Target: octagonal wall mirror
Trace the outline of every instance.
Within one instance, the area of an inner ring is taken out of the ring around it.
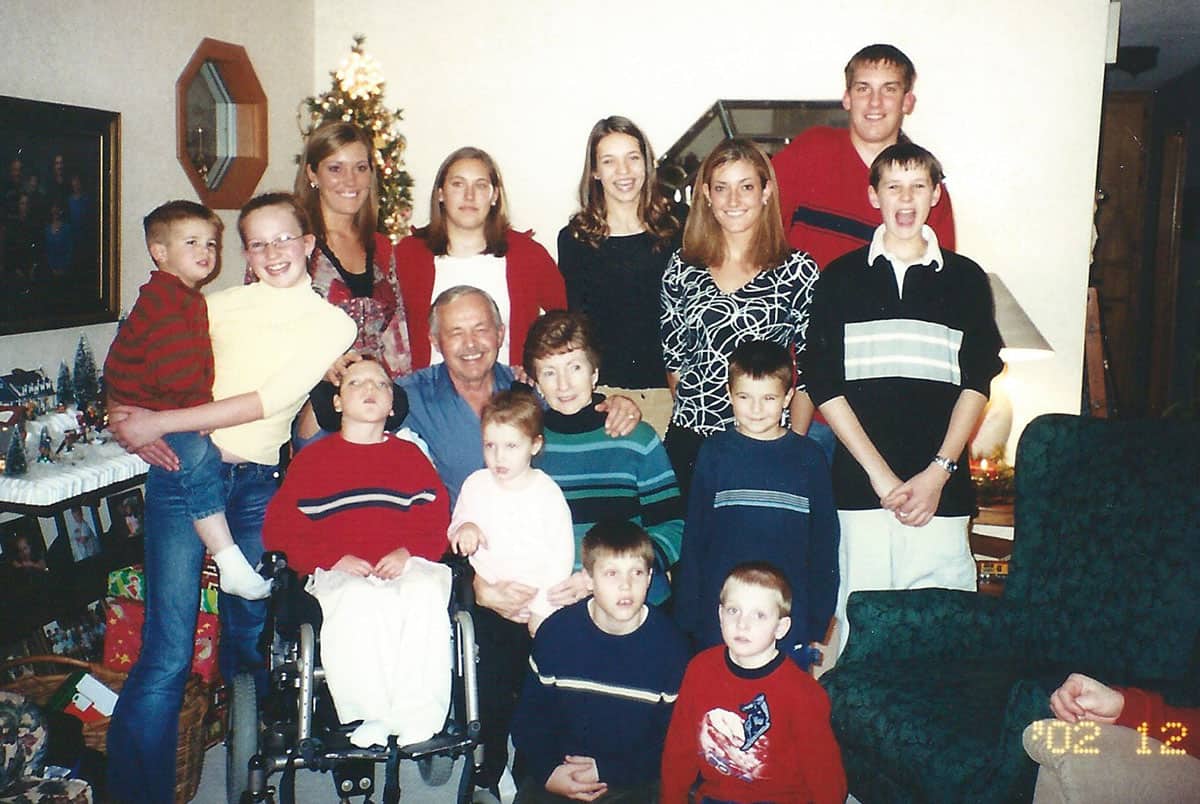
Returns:
[[[204,38],[176,82],[177,132],[177,157],[202,202],[212,209],[239,209],[252,195],[267,166],[267,99],[243,46]]]

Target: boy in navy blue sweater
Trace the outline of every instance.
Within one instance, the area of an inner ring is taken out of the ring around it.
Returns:
[[[646,531],[629,521],[604,521],[594,526],[582,540],[582,561],[593,596],[555,612],[540,626],[533,644],[529,672],[513,723],[512,736],[523,771],[516,800],[520,804],[582,800],[635,803],[657,800],[661,754],[673,706],[689,656],[686,641],[667,616],[646,603],[655,553]]]
[[[709,437],[700,449],[691,491],[680,561],[674,573],[674,617],[697,651],[723,643],[717,613],[721,587],[732,568],[746,561],[768,561],[779,569],[795,592],[790,609],[791,626],[779,642],[781,650],[807,669],[811,655],[806,646],[824,642],[837,599],[839,528],[828,465],[818,444],[783,427],[782,416],[794,394],[792,359],[784,347],[764,341],[748,341],[733,351],[728,372],[735,427]]]

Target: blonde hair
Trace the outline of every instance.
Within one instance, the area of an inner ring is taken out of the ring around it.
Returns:
[[[481,429],[491,424],[505,424],[514,427],[535,442],[543,436],[543,416],[541,407],[533,393],[527,390],[515,389],[495,394],[485,405],[480,413]]]
[[[757,561],[738,564],[728,574],[722,586],[719,599],[723,605],[731,584],[735,582],[760,588],[775,593],[780,617],[790,616],[793,596],[791,586],[782,572],[775,566],[767,562]]]
[[[749,251],[750,261],[761,270],[777,267],[786,260],[791,250],[787,242],[782,225],[775,174],[770,161],[759,147],[749,139],[736,138],[726,140],[716,146],[703,162],[696,176],[692,197],[693,203],[685,225],[681,257],[687,263],[706,266],[721,265],[726,257],[724,233],[702,189],[710,184],[717,169],[725,165],[741,161],[747,162],[756,172],[761,186],[773,188],[756,223]]]
[[[323,242],[326,238],[326,230],[321,209],[319,190],[308,176],[306,168],[316,174],[320,163],[345,146],[354,143],[363,144],[372,176],[368,199],[356,214],[354,223],[361,243],[365,245],[370,243],[376,230],[379,204],[379,194],[374,156],[374,144],[369,134],[353,124],[341,121],[331,121],[323,124],[309,134],[294,185],[294,193],[297,200],[307,213],[312,223],[313,233]]]

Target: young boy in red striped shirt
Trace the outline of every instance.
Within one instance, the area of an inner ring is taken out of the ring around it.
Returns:
[[[213,362],[206,302],[198,288],[216,269],[223,225],[214,212],[201,204],[179,200],[162,204],[143,219],[146,243],[155,267],[126,320],[121,324],[105,362],[104,378],[110,405],[127,404],[162,411],[212,402]],[[146,508],[177,508],[188,512],[198,534],[218,566],[222,591],[250,599],[262,599],[269,593],[270,583],[257,574],[234,541],[224,514],[219,452],[206,435],[194,432],[169,434],[163,438],[179,458],[180,468],[172,473],[151,464],[147,484]]]

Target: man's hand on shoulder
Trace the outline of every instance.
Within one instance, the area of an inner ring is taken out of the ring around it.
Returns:
[[[604,427],[607,434],[612,437],[620,437],[630,434],[642,419],[641,410],[633,400],[627,397],[619,395],[613,395],[596,405],[596,410],[607,414]]]

